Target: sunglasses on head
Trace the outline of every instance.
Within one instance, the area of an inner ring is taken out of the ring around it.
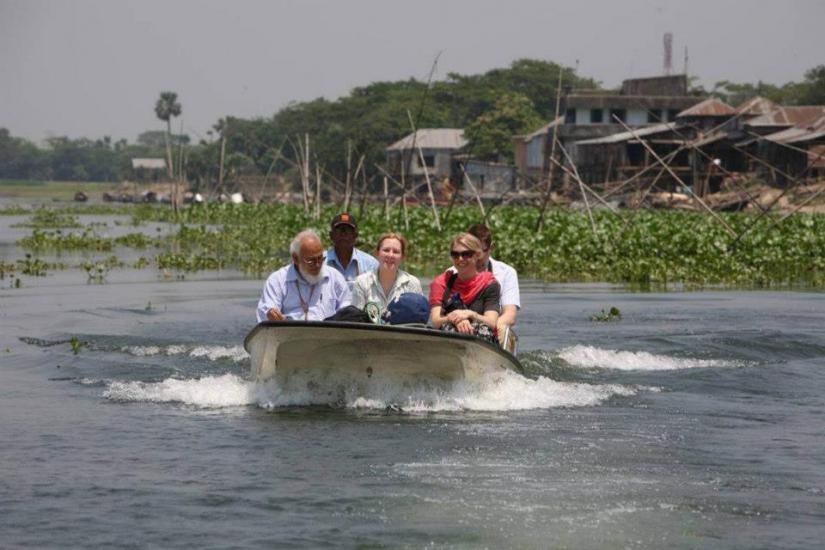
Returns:
[[[460,258],[467,259],[472,258],[475,254],[475,252],[471,250],[467,250],[459,251],[451,250],[450,253],[451,258],[456,259]]]

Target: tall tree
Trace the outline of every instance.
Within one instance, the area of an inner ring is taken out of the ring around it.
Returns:
[[[543,119],[536,111],[530,99],[523,94],[510,92],[504,94],[496,100],[493,109],[479,116],[465,128],[465,137],[470,141],[469,150],[472,155],[490,160],[512,162],[513,158],[512,139],[514,135],[526,133],[538,129],[543,123]]]
[[[177,100],[177,93],[169,91],[160,92],[160,96],[155,105],[155,112],[157,117],[167,123],[166,140],[167,165],[169,178],[174,180],[174,165],[172,160],[171,139],[171,118],[179,116],[182,112],[181,104]]]

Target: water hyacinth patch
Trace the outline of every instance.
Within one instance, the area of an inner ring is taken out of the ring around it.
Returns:
[[[537,211],[529,207],[501,206],[494,208],[486,221],[494,234],[496,258],[515,266],[521,277],[561,282],[594,281],[625,283],[642,288],[680,283],[688,286],[727,285],[758,287],[785,285],[823,286],[825,282],[825,215],[796,214],[777,225],[772,218],[745,214],[720,214],[740,238],[735,240],[715,218],[701,213],[677,211],[625,210],[618,215],[605,211],[593,212],[594,230],[587,213],[562,209],[548,210],[542,231],[535,231]],[[295,233],[313,227],[328,244],[329,220],[338,212],[335,206],[324,207],[318,221],[296,204],[198,204],[182,209],[176,217],[170,208],[135,204],[130,211],[135,226],[150,222],[172,223],[176,229],[169,236],[151,238],[137,232],[114,240],[100,237],[88,229],[78,234],[36,230],[18,244],[27,248],[110,250],[117,246],[140,249],[154,246],[159,252],[152,261],[139,262],[139,266],[186,271],[237,268],[259,278],[288,262],[288,246]],[[429,208],[409,207],[406,222],[401,208],[395,208],[387,221],[380,206],[367,206],[363,212],[354,211],[359,221],[359,248],[372,252],[379,235],[388,231],[402,231],[410,242],[406,263],[409,271],[428,278],[449,266],[448,241],[457,233],[482,220],[476,207],[455,207],[448,214],[442,209],[442,232],[436,231]]]

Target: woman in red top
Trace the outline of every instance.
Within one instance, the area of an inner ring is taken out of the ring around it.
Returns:
[[[477,262],[482,252],[482,244],[476,237],[468,233],[462,233],[455,237],[451,244],[450,255],[454,264],[452,268],[434,278],[430,286],[429,302],[431,309],[430,320],[433,327],[445,330],[455,330],[461,333],[495,338],[494,332],[500,311],[500,286],[491,273],[486,271],[479,272]]]

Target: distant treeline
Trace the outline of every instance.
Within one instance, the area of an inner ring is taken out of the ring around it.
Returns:
[[[224,142],[224,179],[228,181],[239,175],[281,174],[296,181],[303,137],[309,134],[311,164],[343,180],[347,169],[347,150],[351,150],[351,167],[363,156],[367,173],[375,173],[374,163],[383,163],[385,147],[411,132],[411,118],[417,128],[449,127],[465,129],[470,153],[479,158],[507,161],[512,159],[511,135],[533,131],[553,118],[560,68],[563,87],[599,89],[599,81],[577,75],[573,69],[548,61],[519,59],[507,67],[476,75],[449,73],[445,79],[431,82],[414,79],[392,82],[377,82],[353,89],[349,95],[332,101],[323,98],[289,104],[269,118],[245,119],[227,116],[216,123],[208,138],[192,144],[187,136],[172,136],[172,149],[177,166],[182,156],[186,179],[198,186],[214,184],[218,179],[221,147]],[[43,147],[13,135],[0,127],[0,178],[83,181],[119,181],[133,177],[130,161],[132,157],[165,157],[164,131],[143,132],[134,145],[122,140],[57,137],[47,139]],[[711,91],[693,87],[692,94],[717,96],[734,106],[758,94],[785,105],[825,104],[825,64],[806,71],[804,80],[779,86],[764,83],[742,84],[720,81]]]

